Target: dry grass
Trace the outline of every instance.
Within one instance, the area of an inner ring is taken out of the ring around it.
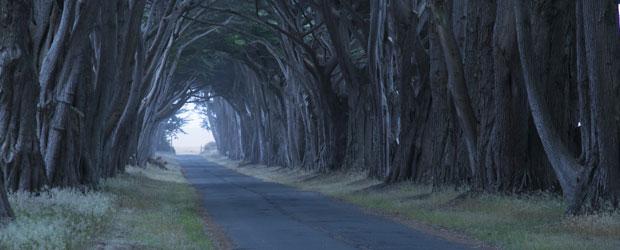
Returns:
[[[163,154],[159,156],[166,161],[166,169],[162,169],[158,167],[149,164],[149,167],[145,168],[130,166],[126,167],[126,173],[130,175],[137,176],[142,176],[149,179],[166,182],[179,183],[187,183],[187,182],[181,171],[181,167],[175,161],[172,155],[163,155]]]
[[[432,191],[431,187],[407,183],[382,187],[380,181],[367,179],[365,173],[339,173],[328,175],[321,175],[289,169],[256,165],[245,165],[241,162],[228,160],[212,149],[204,154],[210,160],[233,169],[239,172],[265,180],[297,187],[306,190],[319,192],[342,199],[368,209],[397,218],[405,223],[410,222],[422,223],[431,227],[445,229],[485,242],[503,249],[620,249],[620,212],[578,217],[566,217],[563,212],[565,207],[561,199],[556,194],[543,193],[521,196],[484,195],[473,198],[467,198],[454,202],[455,198],[467,191],[450,188]]]
[[[199,201],[197,194],[186,182],[178,165],[168,156],[166,170],[155,166],[150,166],[145,169],[129,167],[126,174],[118,178],[110,180],[103,185],[104,191],[117,195],[116,203],[118,210],[111,219],[113,223],[107,233],[101,236],[99,245],[114,249],[124,247],[147,249],[213,249],[212,244],[206,233],[205,222],[201,215]]]
[[[16,213],[16,219],[0,229],[0,249],[73,249],[80,248],[88,244],[97,235],[105,230],[114,211],[113,201],[115,197],[107,193],[91,192],[85,193],[70,189],[54,189],[37,195],[22,192],[10,194],[9,199]]]

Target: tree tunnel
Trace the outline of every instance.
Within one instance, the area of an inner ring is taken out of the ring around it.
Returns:
[[[474,193],[524,193],[543,190],[563,193],[570,213],[580,213],[618,206],[619,189],[615,180],[620,173],[619,62],[618,23],[613,0],[592,2],[538,1],[303,1],[257,1],[252,6],[214,7],[215,11],[232,15],[244,23],[223,28],[236,48],[224,50],[227,58],[218,72],[218,82],[226,82],[210,89],[213,99],[207,102],[209,124],[220,151],[229,157],[249,162],[322,172],[361,170],[388,183],[406,181],[440,186],[466,186]],[[591,20],[605,20],[602,24]]]
[[[366,171],[369,176],[389,183],[410,181],[438,186],[467,186],[475,193],[519,193],[543,190],[562,192],[572,214],[619,206],[620,196],[620,76],[617,4],[614,0],[588,1],[540,0],[508,1],[398,0],[394,1],[322,0],[275,1],[157,0],[120,0],[98,1],[64,0],[60,1],[0,1],[0,26],[0,169],[0,217],[12,216],[5,193],[19,190],[37,192],[52,187],[95,188],[100,180],[118,175],[129,164],[144,165],[160,145],[161,138],[173,130],[177,113],[188,101],[206,109],[204,116],[220,151],[232,159],[326,173],[336,171]]]

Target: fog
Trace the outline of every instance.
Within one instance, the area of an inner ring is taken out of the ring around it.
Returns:
[[[210,131],[203,128],[202,125],[202,118],[199,112],[195,110],[194,104],[187,104],[184,108],[186,110],[181,116],[188,120],[187,122],[182,128],[185,133],[178,133],[177,138],[173,138],[172,144],[178,154],[198,154],[202,146],[214,141],[213,136]]]

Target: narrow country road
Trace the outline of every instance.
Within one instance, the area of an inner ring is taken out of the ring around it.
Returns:
[[[468,249],[466,247],[409,228],[384,218],[367,214],[352,205],[337,201],[314,192],[307,192],[275,183],[266,182],[253,177],[247,176],[208,161],[199,156],[178,156],[178,161],[184,170],[187,179],[199,192],[203,199],[203,205],[215,223],[219,225],[231,240],[235,249],[263,249],[267,250],[294,249]]]

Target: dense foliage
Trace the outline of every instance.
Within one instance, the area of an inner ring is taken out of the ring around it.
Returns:
[[[169,145],[164,139],[177,133],[183,121],[174,115],[187,102],[205,90],[209,64],[202,60],[207,57],[193,56],[198,45],[227,22],[223,17],[208,25],[201,21],[207,18],[206,5],[213,1],[121,0],[96,1],[92,0],[30,1],[2,0],[0,4],[0,151],[1,158],[0,195],[0,219],[13,217],[4,188],[10,191],[37,192],[51,188],[62,187],[88,189],[96,187],[101,179],[112,177],[124,171],[127,164],[144,166],[155,150]]]
[[[230,157],[258,163],[319,171],[361,169],[369,171],[370,176],[393,182],[406,180],[438,186],[449,185],[469,186],[473,192],[514,193],[547,190],[562,192],[570,213],[581,213],[620,205],[620,47],[616,6],[613,0],[590,1],[538,0],[517,1],[507,0],[404,0],[374,1],[340,0],[256,1],[249,7],[212,8],[270,29],[257,37],[242,27],[230,28],[244,38],[244,43],[227,42],[243,48],[243,53],[235,51],[216,74],[218,82],[227,82],[211,89],[213,96],[222,96],[209,102],[210,121],[219,149]]]
[[[542,190],[562,191],[570,213],[579,213],[620,206],[620,47],[615,0],[523,0],[385,0],[246,0],[240,1],[194,0],[92,0],[24,1],[0,0],[0,175],[0,219],[14,216],[4,190],[34,192],[56,187],[94,188],[101,179],[116,176],[129,164],[144,165],[164,139],[181,124],[173,117],[187,102],[204,103],[218,147],[231,158],[322,172],[365,169],[371,177],[393,182],[408,180],[425,184],[469,186],[473,192],[514,193]]]

